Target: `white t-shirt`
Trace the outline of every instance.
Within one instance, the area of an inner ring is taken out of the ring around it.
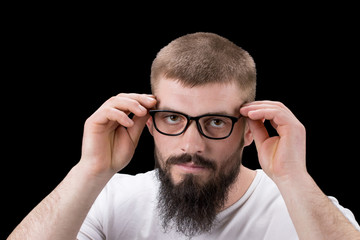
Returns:
[[[117,174],[111,179],[95,201],[84,222],[78,235],[78,240],[89,239],[103,239],[112,240],[123,239],[127,240],[142,239],[188,239],[179,233],[170,231],[164,234],[157,211],[157,197],[159,186],[159,181],[156,175],[156,170],[145,173],[134,175]],[[277,240],[285,240],[299,239],[296,232],[283,199],[276,185],[262,170],[257,170],[257,174],[249,188],[242,198],[225,210],[219,213],[217,217],[217,223],[212,232],[193,237],[194,240],[226,239]],[[329,197],[332,201],[355,226],[360,229],[351,211],[340,206],[335,198]]]

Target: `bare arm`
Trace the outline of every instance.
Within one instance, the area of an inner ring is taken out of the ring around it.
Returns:
[[[360,234],[350,222],[338,209],[322,191],[308,174],[303,175],[298,178],[284,179],[277,184],[281,192],[286,204],[293,222],[299,235],[300,239],[356,239],[360,240]]]
[[[25,217],[8,238],[9,240],[22,239],[76,239],[76,236],[92,204],[103,187],[107,183],[107,178],[99,179],[93,178],[87,175],[80,163],[73,168],[59,185],[45,198]]]
[[[110,99],[106,102],[91,116],[87,120],[84,127],[84,133],[81,159],[77,165],[73,167],[61,183],[28,214],[23,220],[14,230],[8,238],[9,240],[26,239],[46,240],[49,239],[55,240],[59,239],[75,239],[84,220],[93,203],[103,188],[113,175],[127,165],[131,159],[133,155],[142,131],[149,116],[147,110],[155,105],[156,101],[152,96],[135,94],[120,94]],[[130,112],[136,114],[132,120],[127,117]]]
[[[242,107],[240,111],[242,115],[248,117],[248,123],[254,138],[261,166],[266,173],[277,185],[284,199],[290,215],[300,239],[309,239],[313,240],[322,239],[360,239],[360,233],[336,207],[320,189],[308,173],[306,167],[305,159],[306,153],[305,147],[306,143],[306,135],[304,126],[299,122],[289,109],[285,107],[282,103],[269,101],[260,101],[247,104]],[[278,133],[278,136],[270,137],[263,123],[264,119],[269,120]]]

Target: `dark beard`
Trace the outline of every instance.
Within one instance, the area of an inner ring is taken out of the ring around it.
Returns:
[[[167,160],[164,169],[158,167],[158,177],[160,181],[160,187],[158,199],[158,207],[163,226],[166,232],[172,228],[190,238],[201,233],[210,232],[215,224],[216,216],[219,211],[223,208],[227,200],[229,190],[231,185],[236,179],[240,170],[241,160],[240,149],[223,162],[220,168],[216,167],[215,161],[207,159],[197,155],[193,156],[186,154],[179,156],[171,157]],[[208,168],[212,172],[211,176],[207,182],[203,183],[193,174],[187,174],[181,182],[175,185],[171,179],[171,175],[169,170],[172,164],[190,162],[192,161],[197,165]],[[159,159],[155,150],[155,159],[159,167]]]

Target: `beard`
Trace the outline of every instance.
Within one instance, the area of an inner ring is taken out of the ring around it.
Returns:
[[[183,154],[178,156],[171,156],[165,161],[160,158],[157,148],[155,146],[155,161],[158,168],[158,177],[160,181],[160,186],[158,198],[158,208],[160,217],[165,232],[171,229],[181,233],[190,238],[196,235],[206,232],[210,232],[213,228],[216,222],[217,213],[223,208],[228,198],[228,194],[230,187],[235,181],[240,172],[242,145],[242,142],[236,151],[218,166],[214,160],[204,158],[198,155]],[[187,163],[192,162],[197,165],[205,168],[211,172],[207,181],[199,179],[200,177],[193,174],[185,174],[181,181],[175,185],[172,179],[170,169],[173,164]],[[163,164],[162,168],[160,164],[161,160]]]

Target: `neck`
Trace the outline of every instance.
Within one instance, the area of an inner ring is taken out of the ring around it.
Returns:
[[[230,188],[228,195],[228,198],[224,206],[221,210],[220,212],[230,207],[231,206],[241,198],[246,192],[250,186],[254,179],[256,175],[256,171],[247,168],[242,165],[241,164],[239,174],[236,179],[235,181]]]

